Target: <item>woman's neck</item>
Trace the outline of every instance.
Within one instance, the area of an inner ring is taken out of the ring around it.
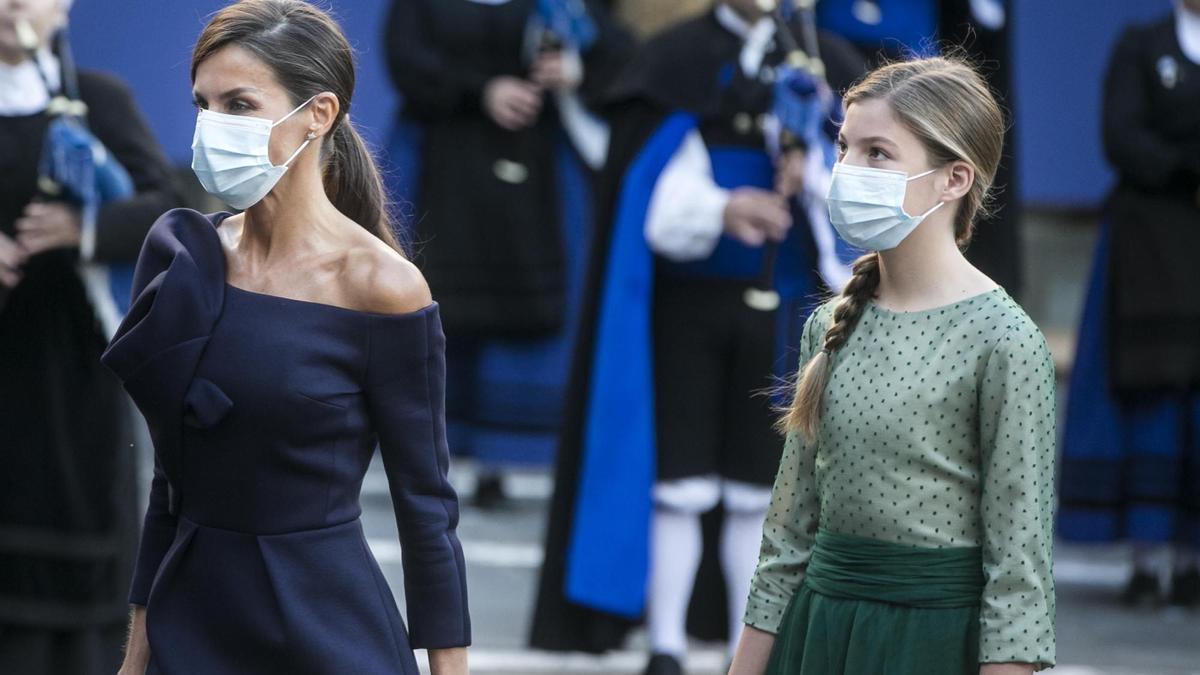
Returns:
[[[898,247],[880,253],[880,280],[877,292],[877,303],[889,309],[900,311],[916,311],[948,304],[994,288],[996,284],[968,262],[951,235],[951,225],[943,219],[933,220],[932,216],[907,237]]]
[[[267,197],[245,211],[243,215],[243,225],[237,244],[243,260],[253,270],[270,269],[276,261],[293,259],[296,255],[320,250],[322,241],[334,233],[340,213],[325,194],[317,162],[300,162],[298,157],[290,169]]]

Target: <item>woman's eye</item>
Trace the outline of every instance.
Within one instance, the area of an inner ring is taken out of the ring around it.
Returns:
[[[252,109],[249,105],[239,99],[235,99],[230,102],[229,109],[232,112],[243,112],[248,111]]]
[[[836,146],[836,150],[839,157],[845,155],[847,148],[846,144],[842,142],[837,142]]]
[[[870,159],[882,160],[891,158],[883,150],[877,147],[871,147],[868,155]]]

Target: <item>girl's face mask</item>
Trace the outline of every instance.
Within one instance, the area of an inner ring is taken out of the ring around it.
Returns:
[[[935,173],[936,168],[911,177],[904,172],[849,165],[840,162],[834,165],[827,201],[831,223],[845,241],[854,246],[869,251],[881,251],[895,248],[930,214],[946,203],[940,201],[931,208],[918,216],[908,216],[903,207],[908,182]]]

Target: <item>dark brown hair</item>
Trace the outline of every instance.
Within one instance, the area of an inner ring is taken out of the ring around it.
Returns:
[[[929,155],[931,166],[940,167],[955,161],[965,162],[974,168],[974,182],[966,195],[962,197],[955,213],[955,239],[961,249],[970,243],[976,217],[987,212],[988,196],[1002,155],[1005,124],[1003,112],[980,74],[967,63],[956,58],[934,57],[888,64],[874,70],[848,90],[842,100],[846,107],[863,100],[878,99],[886,101],[899,121],[920,140]],[[833,309],[832,321],[823,338],[821,349],[803,368],[797,381],[792,404],[778,424],[783,431],[798,431],[810,440],[818,431],[823,394],[829,379],[833,354],[847,342],[866,306],[876,295],[880,279],[879,253],[872,252],[856,260],[852,267],[853,274]]]
[[[191,62],[191,76],[194,82],[197,69],[203,61],[226,46],[236,45],[251,52],[272,70],[277,80],[287,91],[294,107],[321,92],[332,92],[339,101],[339,115],[322,141],[321,153],[323,185],[327,196],[340,212],[362,226],[396,250],[404,253],[394,233],[382,179],[370,152],[349,119],[355,76],[352,50],[340,28],[327,13],[303,0],[241,0],[215,13],[197,39]]]

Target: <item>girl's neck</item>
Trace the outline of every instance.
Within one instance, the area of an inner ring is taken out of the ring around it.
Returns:
[[[884,308],[900,311],[918,311],[951,303],[995,288],[997,284],[968,262],[951,235],[949,222],[924,222],[897,247],[880,253],[880,279],[875,302]]]

